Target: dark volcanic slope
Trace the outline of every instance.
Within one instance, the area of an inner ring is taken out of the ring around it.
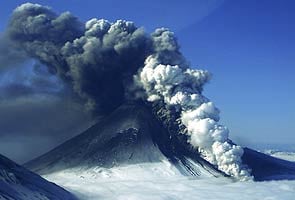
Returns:
[[[223,176],[225,175],[203,159],[192,149],[187,146],[185,137],[174,137],[175,130],[168,132],[162,125],[152,113],[150,108],[145,105],[132,102],[134,103],[125,104],[121,106],[109,115],[83,133],[73,138],[49,152],[40,157],[28,162],[25,166],[35,172],[42,174],[46,174],[60,170],[75,167],[95,167],[97,166],[109,168],[115,166],[139,163],[152,162],[160,162],[165,157],[175,165],[180,172],[186,175],[201,175],[200,167],[206,169],[208,173],[218,176]],[[242,159],[252,170],[252,174],[256,180],[285,179],[295,179],[295,163],[281,160],[247,148],[245,148],[245,152]]]
[[[180,147],[172,146],[169,135],[145,105],[138,103],[129,103],[121,106],[108,116],[81,134],[73,138],[44,155],[25,164],[26,167],[40,174],[44,174],[72,167],[92,167],[99,166],[109,168],[115,166],[130,164],[150,162],[160,162],[166,156],[182,173],[186,174],[199,175],[201,171],[197,168],[203,166],[210,174],[218,175],[222,174],[208,163],[202,159],[195,155],[191,156],[185,150]]]
[[[47,181],[38,175],[20,166],[8,159],[1,155],[0,156],[0,199],[5,199],[22,200],[26,199],[30,200],[34,200],[38,199],[43,200],[72,200],[77,199],[68,192],[62,188],[52,183]]]
[[[295,163],[293,162],[288,161],[276,158],[256,151],[248,148],[244,148],[244,154],[242,158],[244,163],[248,165],[251,169],[253,175],[257,181],[270,180],[281,180],[286,179],[291,180],[295,180]]]
[[[46,154],[26,164],[25,166],[35,171],[39,172],[46,168],[59,167],[65,168],[79,166],[97,166],[110,167],[121,164],[129,164],[139,162],[150,162],[159,161],[159,151],[153,143],[150,133],[155,131],[159,132],[162,130],[156,125],[155,125],[151,117],[143,107],[131,105],[125,105],[120,107],[113,113],[78,136],[73,138]]]

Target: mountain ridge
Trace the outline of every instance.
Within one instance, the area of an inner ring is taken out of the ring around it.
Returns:
[[[4,198],[10,200],[49,200],[47,199],[54,200],[76,200],[76,198],[70,193],[61,187],[53,183],[46,180],[40,176],[34,173],[15,163],[4,156],[0,155],[0,199]]]

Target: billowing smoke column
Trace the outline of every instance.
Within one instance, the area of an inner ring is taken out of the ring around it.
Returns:
[[[147,101],[153,102],[158,101],[163,101],[169,107],[174,107],[180,114],[180,121],[187,129],[183,132],[189,135],[189,142],[193,147],[197,148],[203,158],[216,166],[222,171],[229,175],[236,177],[243,180],[247,180],[251,178],[248,169],[242,163],[241,157],[243,154],[243,148],[234,144],[228,139],[228,129],[224,126],[218,124],[219,118],[219,111],[212,102],[201,94],[204,84],[209,81],[210,75],[207,71],[191,69],[187,67],[187,65],[179,52],[179,48],[173,34],[166,29],[157,29],[152,35],[156,52],[145,59],[145,65],[135,77],[135,80],[139,86],[144,88],[146,95]]]
[[[58,16],[48,8],[35,4],[26,3],[15,9],[10,22],[7,33],[17,47],[23,49],[27,56],[37,59],[48,67],[51,72],[58,75],[65,83],[72,87],[78,96],[85,101],[86,107],[95,114],[108,112],[116,108],[128,98],[142,98],[146,101],[153,102],[162,101],[168,107],[173,107],[180,115],[179,121],[186,129],[182,132],[188,135],[189,143],[200,152],[201,156],[227,174],[245,180],[250,178],[249,172],[240,159],[244,151],[241,147],[233,144],[228,138],[228,131],[226,127],[218,124],[219,112],[212,102],[202,95],[202,87],[210,78],[210,74],[206,71],[190,69],[187,62],[179,51],[179,47],[173,33],[166,29],[157,29],[151,36],[144,33],[143,29],[137,27],[131,22],[120,20],[112,24],[105,20],[91,19],[84,25],[68,12],[64,13]]]

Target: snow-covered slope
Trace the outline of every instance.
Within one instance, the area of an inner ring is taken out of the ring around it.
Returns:
[[[170,199],[177,200],[187,199],[198,200],[244,200],[248,199],[253,200],[294,200],[295,188],[295,181],[286,180],[282,181],[265,181],[259,182],[249,181],[245,182],[233,181],[232,179],[219,177],[219,179],[208,175],[204,169],[201,176],[183,176],[175,166],[165,159],[160,162],[148,163],[139,163],[130,165],[120,166],[110,168],[96,167],[85,169],[79,167],[67,169],[44,175],[46,179],[53,181],[62,186],[70,190],[74,193],[82,200],[95,200],[99,199],[116,200],[166,200]]]
[[[164,161],[170,162],[177,171],[183,175],[202,176],[224,176],[224,174],[200,157],[197,152],[189,148],[186,142],[187,138],[176,136],[175,130],[168,130],[174,127],[165,127],[155,116],[147,106],[137,102],[133,102],[124,104],[99,122],[81,134],[68,141],[42,156],[31,161],[24,166],[40,174],[47,174],[73,168],[79,169],[102,168],[109,169],[115,167],[122,167],[129,165],[148,163],[160,163]],[[275,158],[248,148],[244,148],[243,162],[249,166],[255,179],[255,180],[286,179],[292,180],[295,179],[295,163]]]
[[[248,200],[294,200],[295,186],[295,181],[270,181],[256,182],[252,181],[244,182],[234,181],[228,178],[206,176],[204,171],[201,176],[183,176],[171,163],[164,159],[162,162],[136,164],[109,168],[95,167],[86,169],[76,168],[68,169],[48,174],[43,177],[65,187],[73,192],[82,200],[95,200],[99,199],[116,200],[171,200],[169,199],[178,200],[186,199],[199,200]]]
[[[8,159],[1,155],[0,156],[0,199],[3,200],[72,200],[76,199],[74,196],[62,188],[52,183],[47,181],[38,175],[20,166]]]
[[[152,163],[160,163],[164,161],[170,162],[181,174],[188,175],[199,175],[222,176],[224,175],[203,159],[199,158],[197,154],[191,154],[185,149],[180,146],[172,145],[169,134],[154,117],[150,110],[143,105],[131,103],[132,104],[125,104],[121,106],[107,117],[78,136],[70,140],[44,155],[24,165],[33,171],[42,174],[46,174],[72,168],[89,168],[98,167],[107,168],[120,167],[133,164]]]
[[[165,126],[157,119],[149,108],[139,103],[129,103],[121,106],[108,116],[81,134],[75,137],[44,155],[29,162],[25,166],[38,173],[50,181],[57,183],[75,194],[81,199],[153,199],[173,199],[177,200],[184,199],[218,199],[225,200],[238,199],[293,200],[295,189],[295,178],[295,163],[281,160],[247,148],[244,149],[243,162],[251,168],[255,180],[288,179],[289,181],[263,182],[236,182],[225,175],[200,157],[197,152],[187,146],[185,137],[172,135],[178,131],[171,125]]]

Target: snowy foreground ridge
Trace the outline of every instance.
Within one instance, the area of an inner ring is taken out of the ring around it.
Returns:
[[[77,200],[74,196],[62,188],[52,183],[47,181],[38,175],[33,173],[22,167],[16,164],[10,160],[0,155],[0,200],[63,200]]]

